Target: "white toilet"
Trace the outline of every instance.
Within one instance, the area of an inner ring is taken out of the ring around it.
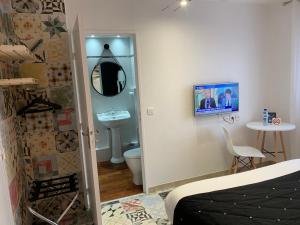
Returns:
[[[124,155],[125,160],[127,164],[127,165],[132,173],[133,177],[133,183],[137,185],[142,185],[143,183],[142,177],[141,158],[141,149],[139,148],[135,148],[137,149],[132,149],[125,152]]]

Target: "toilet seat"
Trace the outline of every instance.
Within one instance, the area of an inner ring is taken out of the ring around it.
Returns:
[[[139,148],[135,148],[137,149],[132,149],[127,151],[124,153],[124,157],[130,159],[136,159],[141,158],[141,149]]]

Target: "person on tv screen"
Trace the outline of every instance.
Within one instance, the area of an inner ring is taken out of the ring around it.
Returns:
[[[204,90],[203,92],[205,96],[205,98],[201,100],[200,105],[200,109],[205,109],[216,108],[216,104],[215,99],[211,97],[211,91],[209,90]]]
[[[223,99],[221,104],[223,108],[227,109],[232,108],[232,109],[236,109],[238,104],[237,102],[238,102],[237,98],[232,95],[232,90],[230,89],[226,89],[225,91],[225,95]]]

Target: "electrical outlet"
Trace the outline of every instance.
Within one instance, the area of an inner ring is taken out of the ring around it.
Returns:
[[[239,121],[240,119],[240,118],[239,114],[235,114],[234,118],[235,116],[235,121]]]
[[[230,121],[231,119],[231,114],[227,114],[229,115],[225,115],[224,118],[225,120]]]

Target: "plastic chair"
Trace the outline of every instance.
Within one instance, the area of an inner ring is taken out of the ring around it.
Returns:
[[[233,162],[230,169],[232,171],[236,174],[239,168],[239,164],[242,164],[243,166],[242,168],[246,167],[250,169],[252,168],[255,169],[256,167],[254,162],[254,158],[261,158],[259,159],[265,158],[265,155],[261,153],[261,151],[257,149],[250,146],[234,146],[232,140],[231,135],[227,128],[223,127],[222,127],[224,134],[225,137],[227,150],[234,156]],[[249,160],[248,162],[245,160]]]

